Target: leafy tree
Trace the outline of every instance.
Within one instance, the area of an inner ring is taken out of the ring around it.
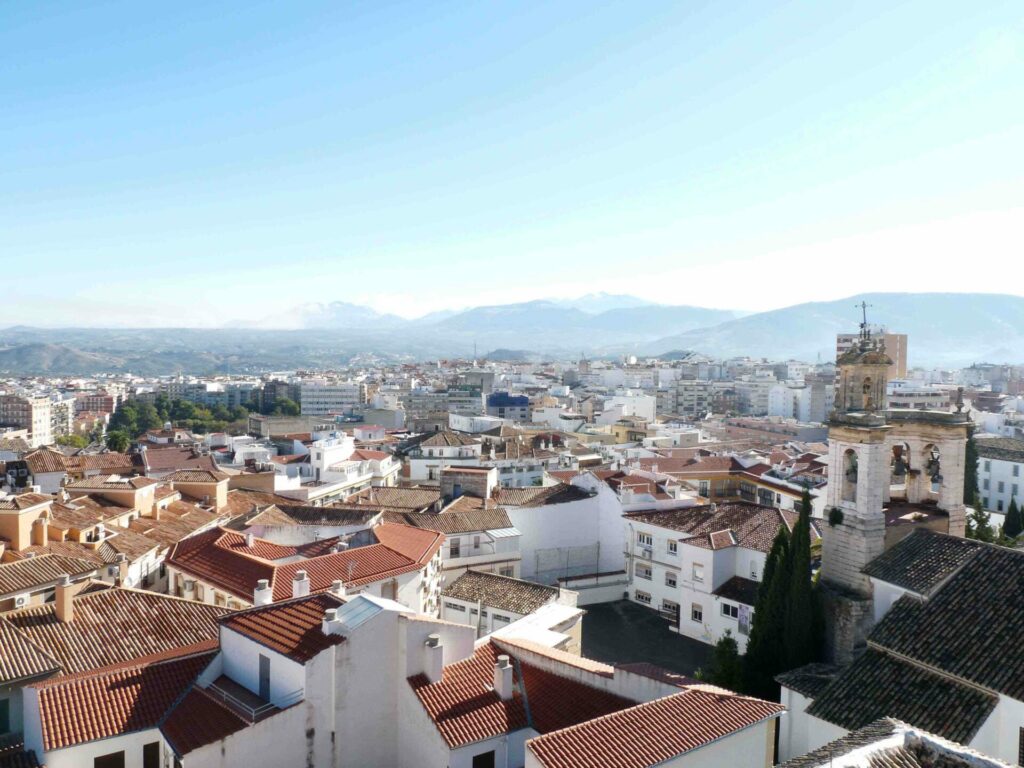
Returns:
[[[789,555],[789,537],[785,528],[780,526],[767,560],[763,580],[760,585],[744,662],[744,688],[747,693],[773,700],[778,697],[779,689],[773,678],[786,667],[785,638],[786,601],[790,584]]]
[[[170,415],[171,421],[183,421],[197,418],[197,406],[191,401],[176,399],[171,404]]]
[[[160,418],[162,423],[167,421],[170,419],[171,407],[171,401],[166,394],[160,393],[155,399],[154,405]]]
[[[60,435],[56,440],[57,444],[63,446],[68,446],[76,448],[83,448],[87,446],[90,440],[85,435],[77,434]]]
[[[1024,530],[1024,518],[1018,505],[1015,498],[1012,498],[1005,517],[1002,531],[1005,536],[1012,540],[1017,538]]]
[[[149,430],[153,430],[160,429],[165,421],[160,415],[155,405],[145,402],[138,402],[136,406],[137,413],[136,426],[137,430],[136,435],[142,434]]]
[[[964,504],[968,505],[974,503],[978,493],[977,469],[979,458],[972,428],[968,435],[965,452],[965,463],[963,497]]]
[[[980,496],[976,494],[971,512],[968,514],[966,522],[966,537],[988,543],[992,543],[996,541],[996,534],[991,525],[989,513],[983,508]]]
[[[710,668],[701,677],[712,684],[733,691],[741,691],[743,686],[743,663],[738,651],[738,644],[728,629],[714,647]]]
[[[139,434],[138,425],[139,412],[134,401],[124,401],[117,409],[111,417],[108,428],[112,431],[125,432],[130,438]]]
[[[106,438],[106,445],[110,450],[123,453],[128,449],[131,439],[126,432],[119,430],[115,430],[107,433]]]
[[[814,606],[816,602],[816,596],[813,589],[810,559],[810,521],[812,505],[809,491],[804,489],[799,517],[793,529],[789,549],[789,561],[790,581],[788,590],[784,630],[787,669],[795,668],[814,661],[818,655],[818,648],[815,642]]]
[[[296,416],[300,415],[301,411],[300,405],[288,398],[283,397],[276,399],[272,415],[287,416]]]
[[[230,410],[230,414],[229,421],[246,421],[250,412],[245,406],[237,406]]]

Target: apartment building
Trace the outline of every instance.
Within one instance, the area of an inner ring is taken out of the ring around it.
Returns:
[[[321,416],[331,414],[348,414],[365,405],[367,401],[366,385],[360,382],[346,381],[307,380],[302,382],[299,388],[301,415]]]
[[[979,495],[986,510],[1001,516],[1008,510],[1011,499],[1016,499],[1019,506],[1024,504],[1024,446],[1024,440],[1004,437],[978,437],[975,441],[979,458],[977,471]],[[994,521],[1001,524],[1001,517]]]
[[[29,443],[33,447],[51,444],[54,440],[52,416],[52,402],[50,397],[45,395],[19,394],[0,394],[0,426],[27,430]]]

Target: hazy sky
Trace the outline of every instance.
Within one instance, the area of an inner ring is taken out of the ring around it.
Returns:
[[[347,300],[410,316],[431,310],[605,290],[662,301],[755,310],[873,290],[1024,290],[1024,2],[1004,2],[636,2],[389,3],[369,2],[37,2],[0,3],[0,324],[209,325],[287,316],[289,308],[308,302]]]

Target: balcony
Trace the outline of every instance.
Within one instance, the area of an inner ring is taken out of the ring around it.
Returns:
[[[264,699],[228,677],[221,675],[206,688],[206,692],[218,699],[239,716],[251,724],[258,722],[273,714],[280,709],[291,705],[303,699],[304,691],[299,689],[290,693],[283,697],[280,707]]]

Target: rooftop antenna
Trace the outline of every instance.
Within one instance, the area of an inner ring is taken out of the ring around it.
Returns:
[[[860,335],[862,343],[866,344],[870,339],[870,332],[868,324],[866,311],[868,307],[874,306],[863,301],[856,306],[862,310],[862,322],[860,325],[861,330]]]

